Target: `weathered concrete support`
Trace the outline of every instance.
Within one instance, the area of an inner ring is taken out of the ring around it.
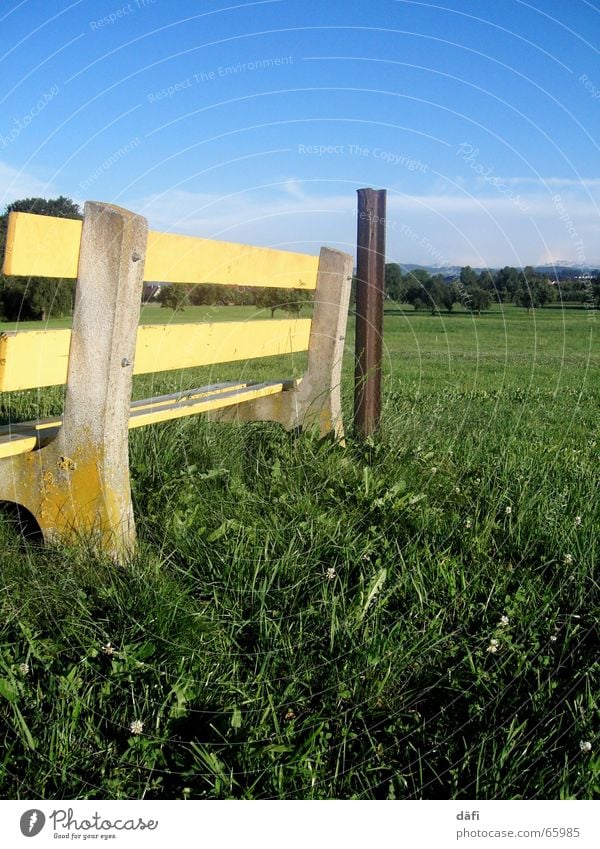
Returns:
[[[317,428],[322,436],[332,433],[341,441],[344,435],[342,417],[340,387],[342,362],[352,277],[352,256],[327,248],[321,248],[309,345],[307,370],[301,381],[295,388],[277,395],[242,404],[211,414],[212,420],[225,421],[237,420],[244,421],[266,420],[278,422],[288,430],[300,427],[307,429]]]
[[[87,201],[85,206],[63,422],[55,440],[45,448],[0,461],[0,499],[20,503],[32,513],[48,541],[94,540],[98,547],[117,559],[133,549],[136,540],[130,493],[128,446],[128,425],[134,355],[141,297],[148,225],[144,218],[114,206]]]

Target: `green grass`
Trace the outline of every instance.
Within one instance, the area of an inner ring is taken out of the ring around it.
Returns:
[[[0,715],[3,720],[0,793],[4,798],[528,798],[592,798],[599,793],[597,624],[598,490],[600,401],[598,319],[582,311],[537,310],[533,316],[511,307],[473,318],[465,313],[438,317],[401,310],[385,318],[384,410],[380,435],[364,445],[350,437],[346,449],[306,436],[295,440],[273,425],[217,426],[195,418],[142,429],[131,434],[132,484],[141,550],[132,563],[118,568],[82,552],[42,549],[23,542],[9,518],[0,525],[3,556],[0,628]],[[302,367],[301,359],[253,368],[251,363],[138,380],[135,393],[196,385],[205,378],[286,376]],[[4,418],[61,408],[59,390],[4,396]],[[343,378],[346,423],[351,417],[352,326]],[[141,735],[129,731],[134,720],[144,723]],[[580,742],[591,741],[592,752],[582,752]]]

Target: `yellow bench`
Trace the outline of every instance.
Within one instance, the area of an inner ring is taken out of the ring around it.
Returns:
[[[128,429],[205,412],[216,420],[274,420],[288,429],[303,427],[343,437],[339,386],[352,271],[352,257],[323,247],[320,257],[149,231],[145,218],[109,204],[86,202],[83,222],[21,213],[10,213],[4,265],[4,274],[77,279],[72,330],[53,329],[4,333],[0,337],[0,392],[66,384],[63,417],[6,425],[0,428],[0,499],[21,505],[33,515],[45,539],[72,542],[84,537],[118,559],[135,546],[135,528],[130,497]],[[143,280],[308,289],[314,291],[313,319],[300,319],[138,326]],[[220,383],[131,403],[132,375],[308,351],[307,372],[298,381]]]

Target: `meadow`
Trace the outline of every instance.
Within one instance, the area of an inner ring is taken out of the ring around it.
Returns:
[[[0,523],[2,593],[0,599],[0,794],[1,798],[422,799],[591,799],[600,792],[598,721],[598,563],[600,418],[600,317],[584,310],[497,308],[477,317],[461,311],[435,316],[388,303],[385,320],[384,407],[379,435],[363,443],[352,436],[353,322],[348,333],[343,388],[347,440],[345,448],[306,434],[296,438],[271,424],[213,425],[198,416],[131,432],[132,486],[140,546],[135,559],[118,567],[85,551],[42,548],[34,538],[24,542],[10,513]],[[303,357],[292,362],[245,363],[135,378],[135,397],[183,389],[220,379],[261,379],[302,373]],[[61,389],[2,396],[3,422],[60,412]],[[141,321],[253,318],[252,308],[189,308],[177,315],[151,307]]]

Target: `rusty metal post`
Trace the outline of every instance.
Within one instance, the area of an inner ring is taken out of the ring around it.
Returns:
[[[358,189],[356,303],[354,430],[358,436],[367,437],[373,434],[379,426],[381,406],[381,381],[385,254],[386,190]]]

